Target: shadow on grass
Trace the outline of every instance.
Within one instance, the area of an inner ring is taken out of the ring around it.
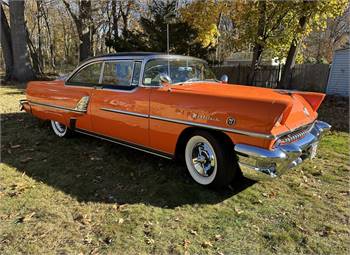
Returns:
[[[25,113],[2,114],[2,162],[8,165],[38,181],[42,182],[64,192],[80,201],[87,202],[115,203],[122,204],[144,203],[160,207],[171,208],[187,204],[215,204],[235,195],[255,183],[242,177],[226,189],[218,190],[213,190],[199,186],[192,181],[185,167],[173,161],[164,159],[97,139],[81,135],[66,139],[57,138],[51,131],[47,124],[41,124],[33,117]]]

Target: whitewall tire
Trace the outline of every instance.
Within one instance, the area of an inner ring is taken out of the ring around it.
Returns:
[[[68,127],[63,124],[62,124],[59,122],[51,120],[51,126],[54,133],[56,135],[59,137],[67,137],[71,135],[72,131],[68,129]]]
[[[186,143],[184,155],[186,166],[193,180],[199,184],[207,186],[220,187],[227,185],[232,181],[236,174],[238,168],[234,158],[234,152],[230,150],[230,147],[228,143],[215,137],[209,132],[200,130],[193,133]]]

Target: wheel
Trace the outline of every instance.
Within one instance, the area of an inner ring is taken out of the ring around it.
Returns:
[[[185,162],[188,170],[194,181],[202,185],[206,185],[214,187],[222,187],[228,185],[233,179],[238,171],[237,161],[235,162],[234,152],[229,147],[227,143],[216,138],[207,131],[195,131],[187,141],[185,149]]]
[[[72,131],[66,126],[56,121],[51,120],[51,126],[53,131],[57,136],[62,137],[68,137],[72,135],[73,131]]]

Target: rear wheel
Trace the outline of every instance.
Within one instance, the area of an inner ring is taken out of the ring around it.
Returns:
[[[202,185],[207,185],[215,187],[220,187],[228,185],[233,179],[238,171],[237,165],[235,161],[233,151],[229,147],[227,143],[216,138],[207,131],[195,131],[188,140],[185,147],[185,160],[187,168],[194,181]]]
[[[73,131],[71,131],[68,127],[63,124],[62,124],[59,122],[51,120],[51,126],[53,131],[57,136],[62,137],[68,137],[72,135]]]

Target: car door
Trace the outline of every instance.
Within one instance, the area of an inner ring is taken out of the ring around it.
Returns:
[[[103,63],[100,88],[94,90],[92,100],[91,109],[92,127],[94,133],[121,141],[137,145],[148,146],[149,142],[149,105],[150,89],[138,86],[142,61],[124,60],[114,60],[112,61],[106,61]]]
[[[76,112],[70,112],[67,120],[67,124],[76,128],[84,130],[91,130],[91,121],[90,108],[91,98],[94,90],[99,84],[103,63],[102,61],[92,61],[94,62],[89,62],[83,65],[70,76],[67,80],[64,85],[64,90],[62,90],[62,95],[57,97],[59,100],[64,101],[69,104],[70,108],[77,110]]]

